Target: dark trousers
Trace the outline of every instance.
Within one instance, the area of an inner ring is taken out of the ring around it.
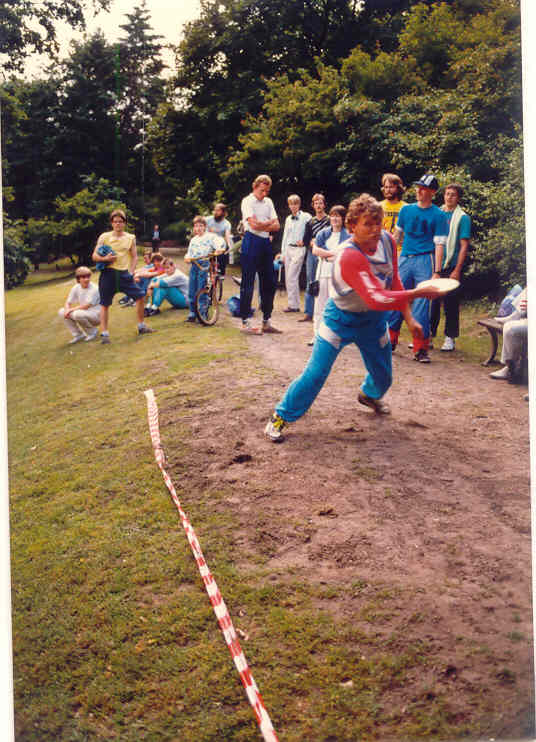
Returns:
[[[240,262],[242,271],[242,277],[240,291],[240,313],[243,321],[251,315],[251,306],[254,289],[255,273],[259,274],[259,286],[263,319],[267,320],[271,318],[276,287],[275,274],[273,264],[273,256],[272,245],[269,238],[262,238],[246,230],[242,241]]]
[[[443,302],[445,318],[445,335],[453,339],[459,337],[459,316],[460,298],[461,286],[439,299],[434,299],[431,303],[430,329],[432,338],[436,336],[440,320],[441,310],[441,305]],[[443,271],[440,275],[442,278],[449,277],[451,271]]]
[[[222,254],[217,256],[218,268],[220,274],[224,276],[226,273],[226,268],[228,264],[229,259],[229,255],[228,253],[224,253]]]

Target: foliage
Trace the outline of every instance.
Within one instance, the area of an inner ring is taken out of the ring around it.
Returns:
[[[4,216],[3,225],[3,250],[4,272],[4,286],[6,290],[23,283],[31,267],[30,261],[28,257],[29,253],[24,234],[24,225],[19,222],[13,222]]]
[[[74,29],[85,29],[84,9],[89,5],[83,0],[50,0],[45,3],[39,3],[32,0],[9,0],[0,4],[0,58],[6,71],[22,71],[25,57],[33,51],[55,55],[59,47],[57,38],[56,23],[61,22],[66,23]],[[94,11],[110,6],[109,0],[93,0],[92,5]]]
[[[56,255],[65,255],[77,260],[79,265],[89,265],[98,234],[109,229],[109,217],[112,210],[116,208],[128,209],[121,199],[121,194],[108,180],[92,175],[83,177],[85,187],[71,197],[58,197],[55,201],[55,211],[52,218],[45,218],[41,220],[35,220],[30,224],[35,240],[43,240],[49,245],[53,245]],[[127,213],[129,227],[132,231],[132,214]]]

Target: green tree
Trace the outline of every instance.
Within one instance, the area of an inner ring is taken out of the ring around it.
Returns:
[[[5,0],[0,5],[0,60],[6,71],[22,71],[25,58],[30,52],[39,52],[55,56],[59,47],[57,40],[56,23],[60,21],[65,22],[75,29],[83,30],[85,27],[84,10],[89,4],[80,0],[63,0],[59,2],[51,0],[42,3],[31,0]],[[93,0],[92,6],[95,11],[109,8],[110,0]]]
[[[31,265],[29,258],[29,250],[25,238],[25,234],[24,225],[19,221],[13,221],[9,219],[4,214],[3,223],[3,249],[4,271],[4,286],[6,290],[23,283],[30,269]]]

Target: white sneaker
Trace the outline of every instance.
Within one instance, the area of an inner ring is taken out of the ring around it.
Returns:
[[[85,341],[88,342],[94,340],[98,335],[98,328],[97,328],[92,331],[93,332],[88,333],[86,337],[85,336]]]
[[[445,336],[445,339],[443,344],[441,348],[441,351],[454,351],[455,349],[455,343],[454,339],[448,336]]]
[[[509,378],[510,372],[509,367],[506,365],[501,369],[494,372],[490,373],[490,377],[494,379],[502,379],[506,380]]]
[[[79,334],[75,336],[69,341],[69,344],[73,344],[77,343],[82,340],[86,337],[84,334]]]
[[[274,413],[271,419],[267,424],[264,431],[265,434],[271,441],[276,443],[281,442],[285,439],[282,431],[286,424],[284,420],[276,413]]]

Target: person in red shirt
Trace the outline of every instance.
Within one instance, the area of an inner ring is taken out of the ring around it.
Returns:
[[[381,204],[368,194],[363,194],[350,203],[346,217],[346,226],[351,236],[343,245],[335,258],[330,295],[310,359],[302,375],[292,382],[265,428],[265,433],[274,443],[283,440],[283,429],[285,425],[298,419],[310,408],[324,384],[338,355],[344,346],[354,343],[358,346],[368,373],[358,393],[358,402],[373,409],[378,414],[390,414],[390,409],[382,399],[392,382],[392,352],[387,320],[389,311],[401,311],[411,333],[422,338],[422,326],[411,316],[410,303],[416,297],[437,298],[439,291],[431,288],[405,290],[398,275],[397,252],[396,244],[390,234],[382,229],[383,211]]]

